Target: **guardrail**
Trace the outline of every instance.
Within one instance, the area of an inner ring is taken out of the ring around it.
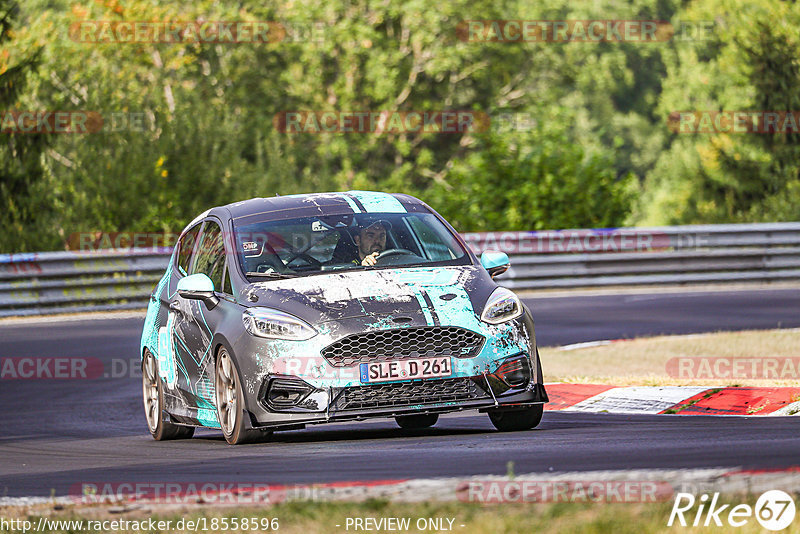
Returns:
[[[476,253],[489,249],[498,249],[510,253],[512,266],[506,274],[498,279],[501,284],[512,289],[534,289],[671,284],[738,282],[768,282],[784,280],[800,280],[800,223],[787,223],[703,225],[645,228],[632,228],[530,232],[501,232],[478,234],[464,234],[465,238]]]
[[[490,248],[510,254],[512,267],[497,282],[512,289],[534,289],[737,282],[767,282],[800,279],[800,223],[769,223],[763,224],[702,225],[652,228],[632,228],[464,234],[464,238],[478,254]],[[29,253],[0,255],[0,316],[25,315],[145,308],[150,293],[166,267],[169,255],[164,249],[115,249],[105,251]]]

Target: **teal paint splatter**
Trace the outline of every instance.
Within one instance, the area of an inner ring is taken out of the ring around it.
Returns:
[[[168,264],[165,273],[159,281],[153,293],[155,300],[151,299],[148,306],[148,309],[143,328],[140,344],[140,356],[143,355],[145,347],[153,354],[158,357],[159,347],[159,331],[161,326],[158,318],[161,307],[160,295],[169,280],[173,263],[173,257],[171,256]]]
[[[348,193],[357,198],[364,207],[367,213],[406,213],[407,211],[403,206],[396,198],[389,194],[376,192],[364,191],[349,191]]]
[[[217,415],[216,411],[214,410],[204,408],[200,408],[197,412],[197,419],[203,426],[211,428],[220,428],[220,426]]]
[[[361,211],[355,203],[350,197],[346,195],[342,195],[342,197],[348,204],[355,214],[361,213]]]

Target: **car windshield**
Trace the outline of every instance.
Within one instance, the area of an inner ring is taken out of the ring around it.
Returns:
[[[302,276],[330,271],[378,268],[389,266],[460,265],[471,263],[468,254],[447,227],[432,213],[365,213],[264,221],[235,226],[237,254],[243,270],[250,279],[263,279]],[[363,260],[370,255],[374,262]]]

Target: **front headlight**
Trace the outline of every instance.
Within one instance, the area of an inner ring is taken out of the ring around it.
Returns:
[[[302,341],[314,337],[317,333],[313,327],[301,319],[290,314],[278,310],[261,307],[254,307],[244,311],[242,317],[245,328],[252,335],[267,338]]]
[[[497,324],[504,323],[522,316],[523,310],[522,305],[518,297],[510,290],[503,288],[497,288],[491,295],[488,300],[481,315],[481,320],[490,324]]]

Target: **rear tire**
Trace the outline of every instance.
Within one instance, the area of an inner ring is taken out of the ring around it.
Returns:
[[[415,414],[411,415],[396,416],[395,419],[399,426],[404,429],[421,429],[431,427],[437,423],[439,415],[437,414]]]
[[[512,410],[494,410],[489,412],[489,418],[497,430],[505,432],[527,430],[534,428],[540,423],[543,415],[543,404],[538,404],[533,406],[522,409]]]
[[[234,445],[250,442],[266,437],[269,433],[247,428],[246,420],[247,414],[244,403],[244,397],[241,386],[240,376],[234,360],[230,356],[225,348],[221,348],[216,358],[215,385],[215,395],[218,420],[225,439],[229,444]]]
[[[194,433],[194,427],[176,425],[168,421],[164,421],[164,391],[163,382],[158,375],[158,366],[154,357],[149,350],[145,349],[142,365],[143,399],[146,419],[149,431],[155,440],[160,441],[178,439],[187,439],[192,437]]]

